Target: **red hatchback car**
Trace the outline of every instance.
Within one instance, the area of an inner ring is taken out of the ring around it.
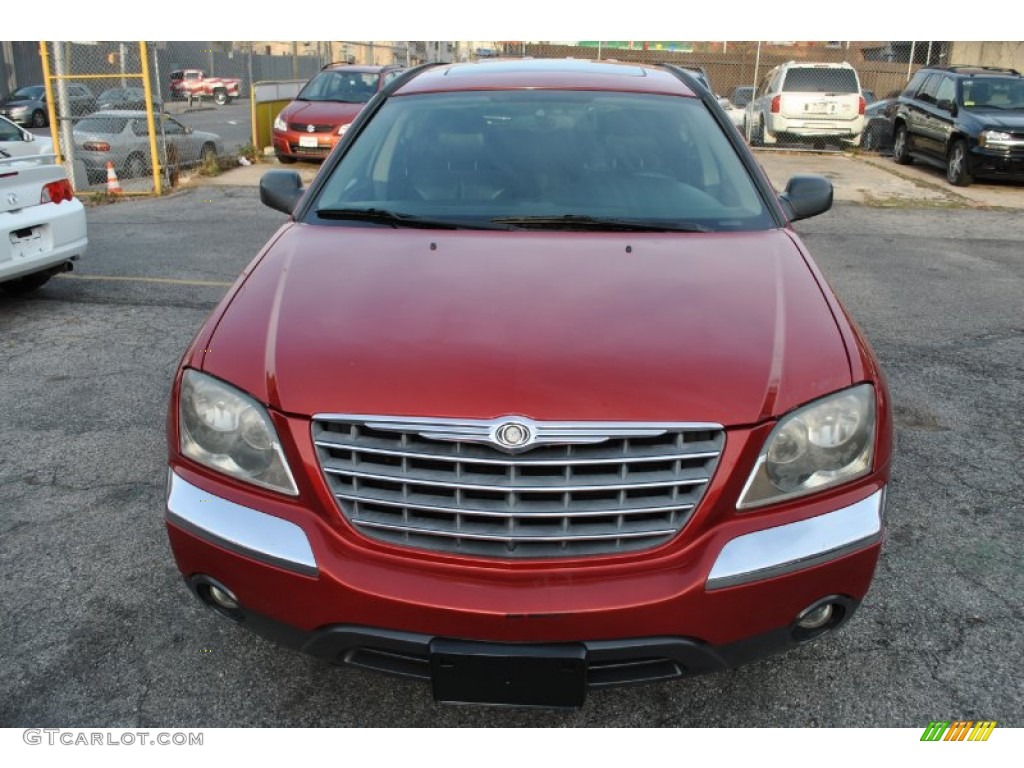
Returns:
[[[332,64],[325,67],[306,84],[295,99],[276,118],[273,125],[273,145],[276,156],[283,163],[292,163],[298,160],[322,160],[329,154],[365,104],[380,90],[403,71],[400,67],[372,66],[357,66]]]
[[[891,450],[891,405],[880,366],[789,223],[828,210],[833,188],[823,177],[797,177],[777,196],[719,104],[687,72],[669,66],[526,60],[420,67],[397,79],[359,116],[307,191],[293,171],[270,171],[260,185],[263,202],[291,215],[227,294],[186,352],[174,382],[168,417],[169,475],[166,521],[176,562],[193,592],[216,611],[258,632],[323,659],[429,680],[439,701],[579,707],[588,689],[719,671],[805,642],[844,625],[867,593],[880,551]]]

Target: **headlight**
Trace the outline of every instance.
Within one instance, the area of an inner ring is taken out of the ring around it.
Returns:
[[[829,396],[794,411],[782,418],[767,439],[752,473],[740,497],[738,508],[747,509],[801,496],[844,483],[866,474],[871,471],[875,438],[875,395],[872,385],[863,384]]]
[[[343,136],[350,126],[351,125],[346,123],[341,125],[338,130],[337,133],[338,136]]]
[[[279,131],[283,132],[287,130],[287,124],[280,113],[275,119],[273,123],[273,129]]]
[[[1012,138],[1011,134],[1007,132],[991,130],[981,131],[979,138],[979,146],[991,146],[1008,144]]]
[[[241,480],[291,495],[297,495],[298,491],[271,421],[264,407],[247,395],[221,381],[193,370],[187,370],[182,379],[179,403],[179,447],[184,455],[208,467]]]

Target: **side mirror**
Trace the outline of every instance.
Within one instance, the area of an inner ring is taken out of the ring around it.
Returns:
[[[304,192],[300,175],[294,171],[275,170],[266,172],[260,180],[260,200],[267,206],[284,213],[291,215]]]
[[[35,141],[36,138],[34,134],[29,131],[25,130],[22,134],[24,141],[29,142]]]
[[[833,200],[833,188],[831,183],[821,175],[793,176],[787,184],[786,189],[779,197],[781,203],[791,222],[812,217],[825,212],[831,208]]]

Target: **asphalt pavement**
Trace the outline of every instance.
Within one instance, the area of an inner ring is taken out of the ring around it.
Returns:
[[[833,637],[731,672],[659,684],[595,692],[580,711],[559,712],[440,706],[424,684],[324,664],[266,642],[205,609],[187,592],[175,567],[164,530],[165,412],[170,383],[179,358],[201,322],[285,217],[260,205],[251,181],[224,186],[225,174],[216,183],[178,191],[162,199],[130,200],[89,208],[90,250],[74,272],[26,298],[0,297],[0,602],[0,727],[374,726],[923,727],[931,720],[998,720],[1000,727],[1024,725],[1021,536],[1024,446],[1024,330],[1020,310],[1024,287],[1024,220],[1016,210],[936,206],[923,201],[876,207],[840,201],[830,213],[796,225],[830,282],[865,331],[886,370],[895,404],[896,442],[887,536],[874,586],[853,621]],[[257,179],[264,167],[237,170]],[[809,173],[825,161],[804,162]]]

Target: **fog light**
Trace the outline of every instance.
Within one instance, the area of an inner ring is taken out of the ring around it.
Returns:
[[[797,624],[799,628],[807,630],[812,630],[820,628],[826,625],[832,619],[833,613],[833,607],[831,603],[826,603],[803,613],[798,619]]]
[[[208,590],[208,595],[211,601],[217,606],[226,610],[231,611],[238,609],[239,604],[236,598],[230,593],[215,585],[210,584]]]

